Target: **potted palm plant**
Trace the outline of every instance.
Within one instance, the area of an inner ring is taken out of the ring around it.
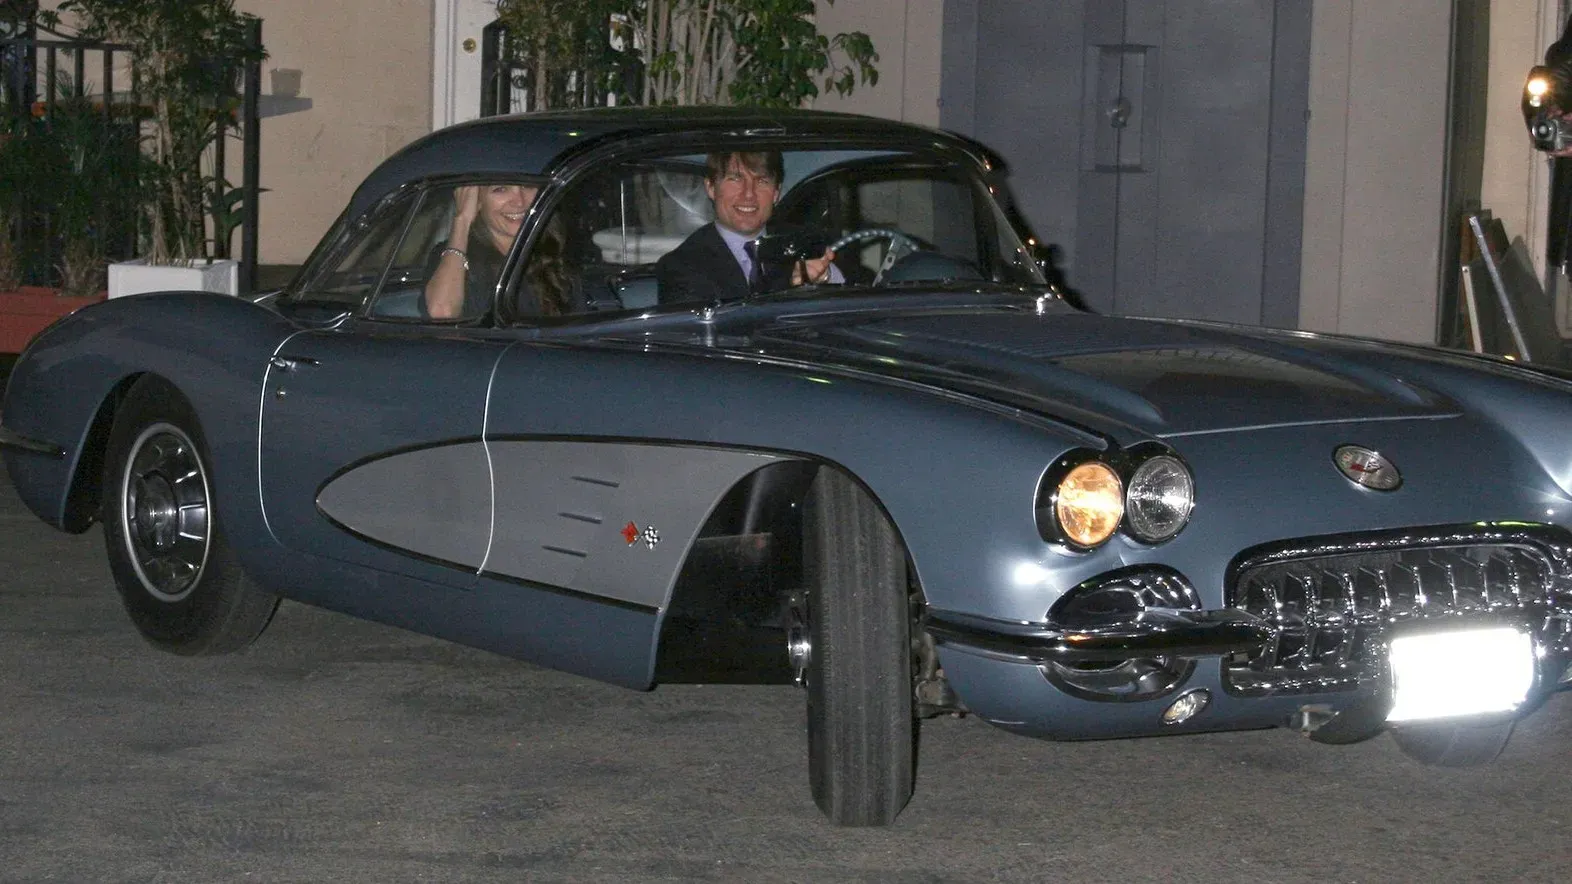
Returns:
[[[136,261],[113,264],[109,269],[110,297],[147,291],[198,289],[234,293],[238,290],[238,263],[212,257],[207,185],[224,172],[211,168],[210,147],[221,134],[220,120],[228,119],[239,103],[237,83],[242,66],[265,58],[265,50],[252,39],[246,16],[237,12],[231,0],[64,0],[58,14],[73,17],[82,37],[130,46],[134,100],[147,116],[143,129],[144,148],[143,257]]]

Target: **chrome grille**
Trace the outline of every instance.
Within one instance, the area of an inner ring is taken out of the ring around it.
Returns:
[[[1261,618],[1272,630],[1272,637],[1258,653],[1236,655],[1223,662],[1224,687],[1232,693],[1248,695],[1334,691],[1356,688],[1362,680],[1380,675],[1385,665],[1383,636],[1391,625],[1421,619],[1520,613],[1550,646],[1566,644],[1572,597],[1567,595],[1565,556],[1558,550],[1525,541],[1477,540],[1470,542],[1421,542],[1409,537],[1406,544],[1373,542],[1354,549],[1286,549],[1257,556],[1239,570],[1228,592],[1228,605]]]

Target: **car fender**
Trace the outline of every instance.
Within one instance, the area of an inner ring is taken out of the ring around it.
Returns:
[[[221,517],[228,521],[233,536],[265,536],[245,527],[256,521],[255,447],[258,398],[267,359],[291,327],[281,316],[246,299],[207,293],[163,293],[115,299],[85,308],[50,327],[30,344],[13,367],[1,413],[6,431],[58,450],[57,454],[8,447],[4,458],[14,486],[27,507],[44,521],[63,530],[85,530],[94,515],[73,510],[72,491],[75,480],[92,481],[82,471],[95,469],[95,446],[103,444],[93,431],[106,432],[116,393],[147,372],[164,377],[186,396],[200,416],[212,459]]]

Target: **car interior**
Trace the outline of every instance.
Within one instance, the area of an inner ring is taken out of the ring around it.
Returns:
[[[1040,282],[1035,266],[977,180],[946,160],[913,153],[860,150],[797,150],[783,153],[784,179],[772,220],[783,227],[813,232],[814,247],[833,242],[841,275],[848,284],[898,286],[916,282],[993,281],[1011,283]],[[583,294],[583,310],[592,313],[647,310],[661,303],[654,263],[713,218],[704,183],[703,154],[633,158],[590,173],[569,185],[548,208],[565,237],[565,260]],[[369,315],[381,319],[425,322],[423,290],[447,244],[456,188],[473,182],[450,182],[414,189],[389,202],[354,229],[305,289],[312,299],[362,303],[373,294]],[[529,323],[540,318],[521,314],[515,319]],[[484,321],[487,315],[471,315],[462,321]]]

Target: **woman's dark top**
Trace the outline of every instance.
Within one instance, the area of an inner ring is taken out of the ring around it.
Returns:
[[[464,277],[464,295],[461,318],[475,318],[484,315],[491,310],[497,284],[499,280],[505,257],[483,239],[472,236],[467,244],[466,253],[468,267]],[[433,248],[426,265],[426,279],[430,280],[435,274],[444,256],[442,252],[449,247],[445,243]],[[422,315],[429,318],[429,309],[423,297],[420,302]]]
[[[469,263],[464,282],[464,297],[461,318],[472,319],[482,317],[491,311],[505,257],[484,239],[471,236],[466,254]],[[544,315],[541,299],[527,275],[519,290],[514,315],[520,317],[535,317]],[[585,312],[586,301],[578,279],[569,273],[567,290],[562,294],[561,314],[566,315]],[[428,281],[434,274],[443,257],[442,252],[448,246],[444,244],[436,247],[428,259],[426,271]],[[423,296],[420,300],[422,316],[430,318],[426,302]]]

